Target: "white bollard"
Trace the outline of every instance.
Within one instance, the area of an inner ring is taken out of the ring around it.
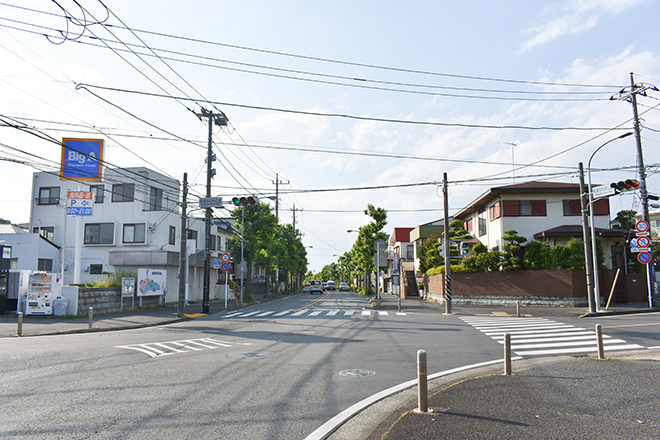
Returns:
[[[92,329],[93,327],[93,307],[89,307],[88,312],[88,329]]]
[[[504,375],[511,375],[511,337],[510,333],[505,333],[504,336]]]

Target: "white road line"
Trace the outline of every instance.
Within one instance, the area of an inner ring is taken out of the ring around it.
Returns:
[[[534,335],[553,334],[560,330],[563,332],[580,332],[587,331],[583,328],[575,327],[567,327],[569,328],[564,328],[545,330],[535,330],[512,332],[508,332],[511,334],[512,338],[518,335]],[[497,331],[499,332],[483,332],[487,335],[493,337],[496,335],[502,335],[507,332]]]
[[[171,351],[179,353],[185,353],[188,351],[182,350],[180,350],[176,348],[166,345],[166,343],[155,343],[154,345],[161,347],[169,351]]]
[[[387,315],[388,315],[388,312],[386,311],[378,311],[378,315],[382,316]]]
[[[327,313],[327,316],[333,316],[338,315],[336,314],[340,312],[339,310],[332,310]]]
[[[200,342],[197,342],[200,340],[188,340],[184,341],[181,342],[184,342],[201,346],[205,348],[214,349],[218,348],[217,347],[209,345],[204,344]]]
[[[397,315],[401,316],[405,316],[407,314],[404,312],[396,312]]]
[[[323,312],[322,310],[317,310],[312,312],[307,316],[317,316]]]
[[[367,310],[363,310],[361,313],[361,315],[365,316],[369,316],[371,315],[371,311]]]
[[[273,316],[282,316],[293,311],[293,309],[289,309],[287,310],[285,310],[277,313]]]
[[[226,315],[224,315],[223,318],[227,318],[232,317],[239,315],[243,314],[241,313],[243,312],[236,312]]]
[[[171,344],[175,344],[193,351],[201,351],[202,349],[198,347],[194,347],[180,343],[181,342],[170,342]]]
[[[290,315],[293,316],[299,316],[307,312],[307,311],[308,310],[305,309],[301,310]]]
[[[590,348],[582,347],[580,348],[548,350],[546,350],[516,351],[516,354],[523,356],[536,355],[559,354],[581,353],[588,352],[597,352],[597,347]],[[607,351],[616,350],[631,350],[644,349],[644,347],[639,345],[633,344],[623,345],[608,347]]]
[[[275,312],[273,311],[266,311],[266,312],[256,315],[256,317],[261,317],[269,315]]]
[[[534,338],[538,339],[560,337],[596,336],[594,331],[583,330],[585,331],[573,331],[546,333],[533,334],[527,333],[515,334],[511,334],[511,341],[522,339],[529,338]],[[492,333],[487,335],[496,340],[504,340],[504,333]]]
[[[257,311],[256,311],[244,314],[241,316],[239,317],[248,317],[256,314],[259,313],[264,312],[261,310]]]
[[[344,312],[344,316],[352,316],[355,312],[356,311],[350,310]]]
[[[158,353],[153,351],[147,347],[138,346],[132,345],[128,345],[130,346],[118,346],[115,348],[125,348],[138,351],[147,354],[152,357],[157,357]]]
[[[551,342],[572,341],[587,340],[596,341],[596,334],[592,333],[591,335],[575,336],[564,337],[548,338],[517,339],[511,339],[512,344],[537,343]],[[602,335],[604,340],[612,338],[610,336]],[[492,338],[503,344],[503,339]]]

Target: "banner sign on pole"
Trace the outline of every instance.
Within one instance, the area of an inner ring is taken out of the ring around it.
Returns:
[[[63,138],[62,143],[62,150],[60,174],[60,180],[97,181],[102,181],[102,169],[104,145],[104,140],[100,139],[87,139]]]
[[[92,215],[94,199],[93,198],[93,191],[67,191],[67,204],[66,211],[67,215],[83,215],[88,216]]]

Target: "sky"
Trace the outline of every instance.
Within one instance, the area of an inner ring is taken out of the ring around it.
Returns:
[[[368,204],[388,210],[387,234],[395,227],[414,227],[443,217],[441,182],[446,171],[449,183],[449,216],[492,187],[535,180],[578,183],[578,162],[586,164],[600,145],[632,129],[632,105],[617,98],[633,79],[637,85],[660,86],[659,3],[648,0],[523,1],[414,1],[404,4],[387,0],[316,2],[298,0],[229,2],[221,0],[205,2],[99,0],[17,1],[0,1],[0,119],[32,128],[21,130],[0,124],[0,217],[16,223],[29,222],[32,172],[57,169],[62,149],[43,137],[105,138],[107,164],[111,167],[146,166],[181,181],[187,172],[191,183],[191,201],[205,194],[205,162],[208,126],[195,115],[203,108],[227,115],[228,127],[214,127],[213,195],[225,199],[253,193],[274,206],[275,182],[279,178],[279,216],[282,223],[295,223],[308,250],[309,270],[318,271],[350,249],[357,235],[348,232],[370,223],[364,211]],[[660,92],[650,89],[638,99],[649,193],[659,194]],[[636,177],[636,139],[632,136],[610,143],[592,157],[592,182],[600,184]],[[610,198],[610,212],[640,208],[632,194]],[[227,210],[216,209],[216,216],[227,216]]]

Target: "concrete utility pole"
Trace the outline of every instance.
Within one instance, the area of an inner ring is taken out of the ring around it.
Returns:
[[[278,215],[279,209],[279,183],[285,184],[289,184],[291,181],[280,181],[278,173],[276,173],[276,178],[274,184],[276,185],[275,208],[276,217],[279,222],[279,213]],[[275,272],[276,284],[276,295],[279,295],[279,255],[276,255],[276,268]]]
[[[583,163],[579,162],[579,183],[582,221],[584,246],[585,252],[585,268],[589,309],[592,314],[596,312],[594,297],[593,268],[593,257],[591,252],[589,228],[587,226],[587,216],[586,212],[588,207],[587,193],[586,195],[584,178]]]
[[[443,199],[444,221],[444,234],[443,247],[445,263],[445,281],[444,286],[446,314],[451,314],[452,309],[451,286],[451,276],[449,240],[449,230],[448,199],[448,185],[447,174],[446,171],[443,175]]]
[[[636,141],[638,176],[640,183],[640,193],[642,204],[642,219],[649,223],[649,210],[648,193],[646,185],[646,175],[644,163],[639,120],[636,95],[640,94],[646,97],[646,90],[651,90],[658,91],[657,86],[642,84],[636,85],[634,81],[634,76],[632,72],[630,74],[630,91],[622,90],[619,94],[618,98],[613,97],[609,98],[614,101],[615,99],[628,101],[632,104],[634,130]],[[651,247],[650,251],[651,257],[651,262],[647,265],[647,277],[649,305],[652,309],[655,298],[655,276],[654,255]]]
[[[213,124],[220,126],[227,126],[227,117],[221,112],[215,114],[211,111],[201,108],[201,114],[194,113],[201,119],[208,118],[208,130],[207,167],[207,174],[206,195],[207,199],[211,197],[211,179],[216,174],[216,170],[212,168],[212,163],[216,158],[212,151],[212,132]],[[205,223],[205,248],[204,269],[203,292],[203,308],[202,313],[208,314],[210,310],[210,245],[212,208],[206,208]]]
[[[180,248],[179,280],[178,304],[177,313],[178,318],[183,316],[185,301],[186,272],[187,264],[187,235],[186,226],[187,204],[187,194],[188,190],[187,173],[184,173],[182,189],[182,213],[181,217]]]

